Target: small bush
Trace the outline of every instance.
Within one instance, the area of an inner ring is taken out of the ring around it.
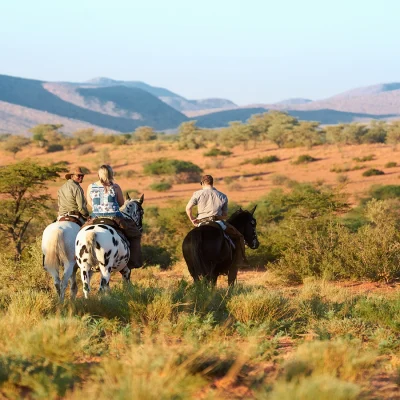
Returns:
[[[60,144],[50,144],[46,149],[47,152],[50,153],[55,152],[62,151],[64,150],[64,146]]]
[[[232,182],[228,184],[227,185],[228,190],[233,191],[238,191],[242,189],[242,185],[240,185],[240,183],[236,181],[237,182]]]
[[[233,177],[229,176],[228,176],[224,178],[224,183],[228,185],[234,182],[235,179]]]
[[[369,155],[361,157],[356,157],[352,159],[357,162],[362,162],[371,161],[375,159],[375,156],[372,154]]]
[[[247,159],[242,163],[240,164],[250,164],[255,165],[271,163],[280,161],[280,160],[277,156],[273,155],[269,156],[263,157],[260,157],[252,159]]]
[[[171,189],[172,187],[171,183],[167,182],[155,182],[157,183],[152,183],[149,187],[150,189],[154,191],[161,192],[166,191]]]
[[[392,168],[397,167],[397,162],[389,162],[387,163],[386,163],[384,167],[387,168]]]
[[[144,260],[145,265],[158,265],[162,268],[168,268],[173,263],[173,258],[169,252],[165,249],[163,247],[151,245],[143,245],[142,248],[143,262]]]
[[[317,159],[307,154],[303,155],[300,155],[296,160],[292,162],[292,164],[297,165],[301,164],[305,164],[317,161]]]
[[[347,183],[349,182],[349,178],[348,176],[344,174],[341,174],[337,176],[337,182],[341,184]]]
[[[85,174],[89,174],[92,172],[89,170],[90,169],[84,166],[79,167],[81,168],[83,173]]]
[[[211,157],[224,156],[228,156],[232,155],[232,153],[231,151],[227,151],[221,150],[217,148],[214,148],[208,151],[203,154],[205,157]]]
[[[136,172],[135,170],[129,169],[130,170],[118,171],[115,175],[122,178],[131,178],[135,176]]]
[[[378,175],[384,175],[385,173],[381,170],[376,169],[372,168],[373,169],[369,169],[363,172],[362,176],[368,177]]]
[[[272,184],[279,186],[284,185],[286,185],[290,180],[290,178],[285,175],[277,174],[275,175],[273,175],[271,179]]]
[[[357,165],[353,167],[347,166],[343,167],[337,166],[335,166],[330,169],[330,173],[331,172],[341,173],[346,172],[360,170],[366,168],[366,166],[362,165]]]
[[[77,154],[80,156],[92,153],[96,152],[95,151],[95,149],[93,145],[91,144],[84,144],[78,147]]]
[[[161,158],[157,160],[144,165],[144,173],[148,175],[174,175],[177,183],[191,183],[200,181],[202,169],[196,165],[191,162],[187,161],[176,160],[172,159]]]
[[[400,196],[400,185],[374,185],[370,188],[369,193],[370,197],[379,200],[383,200],[399,198]]]

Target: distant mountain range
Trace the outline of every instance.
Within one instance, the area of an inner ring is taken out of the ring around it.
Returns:
[[[239,107],[230,100],[214,98],[198,100],[190,100],[165,88],[155,87],[141,81],[120,81],[107,78],[96,78],[86,82],[50,82],[0,75],[0,132],[19,133],[26,133],[29,128],[40,123],[63,123],[65,132],[70,132],[83,127],[93,127],[97,130],[113,132],[131,132],[139,126],[148,125],[157,130],[175,129],[183,122],[195,118],[199,127],[219,127],[226,126],[232,121],[246,121],[251,115],[272,109],[283,110],[302,120],[314,120],[324,124],[332,124],[373,119],[387,119],[400,117],[400,83],[389,83],[354,89],[323,100],[314,101],[301,98],[288,99],[274,104],[261,104],[244,107]]]

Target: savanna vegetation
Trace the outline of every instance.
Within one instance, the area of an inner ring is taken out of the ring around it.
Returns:
[[[209,131],[201,130],[193,123],[186,123],[177,136],[156,133],[147,127],[121,136],[103,135],[86,128],[67,138],[59,125],[43,125],[33,128],[31,139],[25,139],[16,153],[7,149],[7,142],[20,140],[6,134],[1,137],[3,151],[10,153],[12,162],[0,167],[0,233],[3,246],[0,256],[0,398],[65,399],[95,398],[174,399],[200,398],[221,399],[395,399],[400,388],[400,212],[400,184],[375,184],[381,175],[366,177],[369,188],[357,199],[347,190],[350,174],[384,167],[374,164],[379,155],[370,153],[330,166],[337,180],[329,185],[323,179],[300,183],[290,174],[249,174],[248,181],[267,180],[272,186],[256,199],[237,202],[231,195],[230,210],[257,205],[256,217],[260,248],[246,252],[252,269],[240,273],[238,286],[230,290],[222,278],[217,288],[193,284],[182,261],[181,248],[182,239],[191,227],[185,212],[186,199],[145,206],[143,252],[146,267],[132,272],[132,285],[123,285],[119,276],[111,275],[111,293],[59,304],[50,278],[43,270],[39,239],[43,229],[55,216],[55,201],[48,192],[55,179],[69,167],[69,161],[45,162],[39,157],[22,161],[19,153],[29,145],[40,154],[47,154],[50,145],[64,146],[63,155],[79,152],[89,171],[102,162],[122,163],[114,155],[114,150],[140,146],[152,156],[116,170],[117,179],[126,179],[130,184],[123,189],[137,196],[138,179],[151,179],[152,191],[169,194],[176,186],[188,185],[208,169],[197,156],[184,157],[185,152],[195,151],[217,170],[224,170],[224,162],[235,160],[235,170],[216,183],[234,192],[244,191],[245,168],[266,168],[286,162],[278,150],[286,147],[303,146],[285,165],[306,175],[309,167],[324,162],[311,151],[316,146],[332,142],[340,153],[347,144],[386,142],[395,147],[393,130],[397,124],[342,125],[323,128],[313,123],[304,123],[284,114],[274,112],[253,117],[245,124],[233,123],[230,128]],[[275,143],[273,153],[259,154],[250,152],[264,140]],[[171,157],[163,150],[172,144],[182,156]],[[239,146],[245,153],[237,160],[233,146]],[[388,168],[396,170],[394,160]]]

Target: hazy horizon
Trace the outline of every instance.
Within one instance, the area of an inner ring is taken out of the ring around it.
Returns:
[[[2,54],[0,74],[50,81],[85,81],[99,76],[119,80],[143,81],[153,86],[163,87],[190,99],[216,97],[229,99],[240,105],[262,103],[272,103],[291,98],[303,97],[315,100],[328,97],[356,87],[396,81],[400,81],[400,56],[396,52],[400,30],[397,23],[397,16],[400,6],[395,0],[365,3],[359,0],[348,2],[340,0],[333,4],[322,4],[317,0],[292,1],[272,5],[260,0],[214,2],[205,0],[197,5],[180,0],[170,0],[168,4],[157,0],[149,0],[144,4],[135,4],[127,0],[115,0],[110,8],[110,2],[89,0],[72,0],[65,4],[58,4],[48,0],[33,2],[26,0],[17,0],[0,5],[0,47]]]

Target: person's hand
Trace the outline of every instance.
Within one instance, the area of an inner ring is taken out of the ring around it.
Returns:
[[[191,221],[194,226],[198,226],[197,225],[199,221],[195,218],[196,219],[192,219]]]

